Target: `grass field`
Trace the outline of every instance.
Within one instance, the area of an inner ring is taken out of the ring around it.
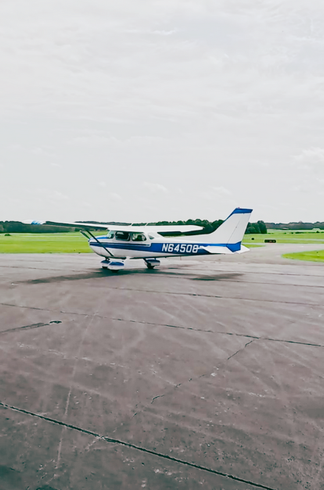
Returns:
[[[88,253],[92,252],[85,238],[78,232],[74,233],[23,234],[11,234],[11,236],[6,236],[0,233],[0,253]],[[243,242],[245,246],[252,248],[264,245],[264,239],[274,239],[279,243],[310,243],[319,244],[323,243],[324,249],[324,232],[297,232],[271,231],[265,235],[245,235]],[[303,260],[320,261],[324,261],[324,251],[309,252],[294,254],[287,254],[283,257]]]
[[[0,234],[0,253],[88,253],[92,251],[88,245],[87,240],[78,232],[76,233],[67,233],[27,234],[23,233],[19,234],[11,234],[11,236],[5,236],[4,234]]]
[[[318,251],[314,251],[298,253],[284,254],[283,257],[289,259],[318,262],[324,262],[324,250],[320,250]]]
[[[92,251],[88,245],[87,240],[78,232],[74,233],[56,233],[38,234],[12,233],[11,236],[5,236],[4,234],[0,234],[0,253],[90,253]],[[251,248],[262,246],[262,244],[244,240],[244,243]]]
[[[268,232],[266,235],[258,234],[245,235],[244,240],[243,239],[245,245],[248,246],[253,243],[264,243],[264,239],[275,239],[277,243],[286,243],[319,244],[324,243],[324,231],[317,232],[307,231],[294,231],[272,230],[268,230]]]

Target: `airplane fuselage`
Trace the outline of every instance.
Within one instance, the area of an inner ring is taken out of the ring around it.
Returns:
[[[224,253],[224,247],[226,247],[229,253],[239,251],[241,247],[241,243],[231,244],[224,244],[220,243],[214,244],[180,238],[169,238],[153,236],[142,232],[140,241],[134,240],[139,234],[128,233],[127,239],[120,239],[114,233],[89,239],[89,245],[94,252],[99,255],[104,257],[127,258],[147,258],[176,256],[209,255],[211,252],[207,249],[211,247],[214,249],[213,253]]]

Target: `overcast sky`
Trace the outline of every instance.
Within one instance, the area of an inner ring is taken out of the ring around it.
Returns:
[[[251,221],[324,221],[324,2],[320,0],[117,0],[2,0],[0,4],[0,115],[1,131],[0,160],[0,220],[49,219],[56,220],[148,221],[196,218],[224,219],[235,206],[255,208]]]

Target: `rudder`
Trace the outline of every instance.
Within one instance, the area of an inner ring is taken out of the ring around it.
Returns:
[[[204,236],[208,238],[208,242],[212,243],[227,244],[236,244],[242,241],[245,232],[253,209],[240,208],[236,208],[220,226],[213,232]]]

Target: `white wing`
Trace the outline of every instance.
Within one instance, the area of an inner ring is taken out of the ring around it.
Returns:
[[[54,225],[61,226],[74,227],[80,229],[90,229],[92,230],[101,229],[117,231],[142,232],[163,233],[182,233],[200,230],[203,228],[195,225],[182,225],[152,226],[149,225],[145,226],[119,225],[102,224],[91,222],[88,223],[52,221],[37,221],[29,220],[24,222],[25,224],[40,225]]]

